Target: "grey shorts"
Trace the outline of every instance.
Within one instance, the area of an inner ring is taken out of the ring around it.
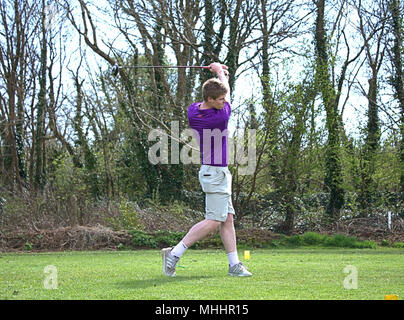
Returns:
[[[206,197],[205,204],[205,209],[206,213],[205,218],[207,219],[225,222],[229,213],[234,215],[235,213],[232,203],[231,196],[231,191],[232,177],[230,172],[227,167],[221,167],[206,165],[202,165],[199,172],[199,179],[202,189],[205,193]]]

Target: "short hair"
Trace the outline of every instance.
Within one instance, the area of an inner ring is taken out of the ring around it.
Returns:
[[[222,95],[228,94],[227,93],[227,88],[219,79],[215,78],[211,78],[204,83],[202,89],[203,100],[208,102],[208,98],[216,99]]]

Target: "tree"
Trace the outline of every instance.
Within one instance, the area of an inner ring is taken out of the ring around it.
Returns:
[[[402,51],[403,49],[402,37],[403,31],[402,19],[403,15],[402,8],[400,0],[391,0],[389,7],[391,15],[392,34],[394,41],[393,47],[389,50],[390,52],[393,68],[392,83],[395,93],[395,97],[399,104],[400,114],[399,125],[401,137],[399,153],[400,167],[400,190],[404,198],[404,88]]]
[[[378,101],[379,87],[379,71],[383,64],[386,49],[385,40],[386,26],[387,24],[385,2],[381,1],[376,7],[373,3],[369,9],[359,0],[356,5],[359,21],[359,31],[364,43],[367,64],[370,69],[370,77],[368,80],[368,90],[365,94],[368,100],[367,123],[365,142],[363,150],[361,174],[361,183],[359,199],[360,203],[361,215],[366,216],[375,200],[375,196],[377,188],[375,184],[374,177],[376,162],[376,157],[379,149],[380,133],[380,126]]]
[[[316,92],[312,79],[305,79],[299,84],[289,89],[290,95],[287,97],[286,102],[289,113],[287,118],[292,120],[287,137],[283,143],[285,150],[283,154],[283,158],[282,175],[284,179],[281,185],[281,193],[283,197],[283,205],[285,212],[285,219],[279,229],[285,233],[291,234],[294,230],[295,219],[299,210],[295,200],[297,196],[301,175],[299,171],[300,165],[300,161],[302,157],[302,150],[303,138],[307,130],[306,123],[310,115],[311,107],[314,103]]]
[[[39,90],[37,104],[35,139],[35,158],[34,187],[36,191],[43,189],[46,181],[46,160],[45,137],[46,132],[45,129],[45,121],[47,106],[47,74],[48,48],[46,24],[46,9],[45,0],[42,0],[41,7],[41,21],[40,25],[41,29],[40,59]]]
[[[354,57],[350,57],[350,48],[343,25],[341,26],[340,21],[343,17],[343,10],[346,5],[346,0],[340,1],[335,23],[332,28],[330,36],[327,34],[326,19],[326,0],[315,0],[316,10],[315,37],[316,67],[316,85],[321,95],[323,104],[326,114],[326,125],[328,136],[326,152],[325,169],[325,189],[330,195],[328,204],[325,212],[327,220],[335,221],[339,219],[339,215],[344,203],[345,192],[343,186],[343,180],[341,158],[341,147],[342,139],[345,135],[342,120],[342,116],[339,111],[339,105],[343,87],[346,80],[347,70],[350,64],[357,60],[363,50],[363,45]],[[343,39],[345,43],[347,54],[340,71],[339,77],[335,80],[335,65],[329,54],[331,46],[330,39],[335,31],[338,31],[337,44]]]
[[[249,129],[256,129],[256,168],[252,175],[242,176],[238,174],[238,166],[236,165],[233,171],[233,203],[238,213],[236,217],[238,223],[246,215],[251,213],[251,203],[256,196],[262,182],[268,179],[268,175],[275,175],[273,170],[268,170],[269,164],[274,164],[280,138],[279,128],[282,121],[282,109],[279,105],[281,101],[276,101],[275,95],[276,87],[272,80],[276,73],[276,65],[279,63],[271,62],[281,58],[281,53],[288,52],[288,46],[284,44],[286,39],[295,39],[299,33],[299,28],[305,23],[307,16],[297,18],[296,14],[302,7],[293,1],[257,1],[255,5],[249,4],[244,11],[251,11],[256,17],[247,14],[239,15],[240,23],[235,25],[251,21],[252,31],[246,39],[244,51],[248,49],[249,53],[244,61],[240,62],[238,67],[243,67],[248,70],[251,64],[261,82],[261,92],[257,91],[256,95],[246,102],[247,108],[241,108],[237,113],[238,118],[237,122],[245,131],[244,136]],[[262,107],[264,111],[260,116],[257,111]],[[217,33],[216,38],[221,36]],[[257,59],[259,63],[254,63]],[[239,56],[241,51],[236,54]]]
[[[30,104],[29,100],[34,96],[36,76],[35,48],[36,28],[38,24],[36,3],[31,1],[8,0],[1,2],[0,7],[1,24],[0,39],[0,119],[0,169],[2,182],[11,190],[21,190],[27,174],[25,165],[26,159],[24,147],[25,132],[24,127],[27,108]]]

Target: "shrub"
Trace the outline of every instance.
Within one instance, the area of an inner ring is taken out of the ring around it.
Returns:
[[[326,237],[326,236],[313,232],[307,232],[302,235],[303,242],[308,245],[318,245],[323,244]]]
[[[376,248],[376,243],[372,241],[359,241],[353,236],[346,236],[341,234],[337,234],[332,236],[325,239],[324,245],[329,246],[335,247],[352,248]]]
[[[132,242],[135,247],[144,247],[157,248],[158,244],[155,238],[151,235],[145,232],[138,230],[133,230],[128,232],[132,235]]]
[[[364,248],[371,248],[373,249],[377,247],[377,244],[373,241],[357,241],[355,244],[355,248],[361,249]]]
[[[33,244],[28,241],[27,240],[24,246],[24,249],[27,251],[31,251],[33,247]]]
[[[381,242],[381,246],[382,246],[386,247],[390,245],[389,241],[385,239],[384,238]]]
[[[126,201],[125,199],[121,199],[119,206],[119,210],[120,214],[118,217],[112,217],[106,219],[108,223],[112,225],[113,229],[118,230],[122,228],[128,230],[136,230],[141,229],[141,222],[136,208],[136,204],[132,202]]]
[[[372,241],[358,241],[355,237],[351,236],[347,236],[340,234],[335,235],[331,236],[323,235],[313,232],[307,232],[302,235],[287,236],[283,235],[278,239],[273,240],[269,243],[269,247],[277,248],[278,247],[284,247],[309,246],[328,246],[332,247],[355,248],[376,248],[377,244]]]
[[[349,248],[355,248],[359,249],[366,248],[376,248],[377,244],[372,241],[360,241],[356,239],[356,237],[339,234],[331,236],[323,235],[312,232],[308,232],[302,235],[287,236],[282,235],[277,239],[270,241],[260,241],[257,239],[251,239],[240,244],[240,247],[245,246],[259,248],[263,248],[267,247],[274,248],[286,247],[313,246],[323,246]],[[143,247],[154,248],[171,246],[175,245],[185,236],[186,232],[157,231],[154,233],[149,233],[139,230],[128,231],[132,237],[132,244],[136,247]],[[221,247],[222,245],[221,239],[219,235],[215,235],[215,236],[199,241],[192,246],[193,249],[197,249],[209,247]],[[404,248],[404,243],[396,243],[394,247]]]
[[[356,241],[357,241],[355,237],[342,235],[341,234],[338,234],[334,235],[325,239],[324,245],[328,246],[337,247],[344,247],[354,248],[355,246]]]
[[[128,231],[132,237],[132,244],[136,247],[145,247],[154,248],[172,246],[176,245],[185,235],[185,232],[176,232],[162,231],[158,231],[154,233],[149,233],[139,230],[132,230]]]
[[[285,241],[287,245],[294,246],[300,246],[304,243],[303,242],[302,236],[298,235],[293,235],[295,236],[286,237]]]
[[[185,235],[185,232],[173,232],[163,231],[159,231],[154,234],[155,238],[155,241],[161,246],[173,246],[177,244]]]
[[[404,243],[402,242],[396,242],[393,244],[393,248],[404,248]]]

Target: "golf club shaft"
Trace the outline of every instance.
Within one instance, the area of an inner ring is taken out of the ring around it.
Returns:
[[[206,69],[210,69],[210,66],[193,66],[195,65],[187,66],[164,66],[160,65],[156,66],[148,65],[150,66],[120,66],[117,64],[115,64],[112,69],[112,72],[113,76],[117,76],[119,69],[126,68],[134,69],[143,68],[166,68],[164,69],[171,68],[175,68],[179,69],[184,68],[195,68]],[[222,67],[223,69],[227,69],[227,68],[224,64]]]
[[[119,66],[119,68],[205,68],[205,69],[210,67],[208,66]]]

